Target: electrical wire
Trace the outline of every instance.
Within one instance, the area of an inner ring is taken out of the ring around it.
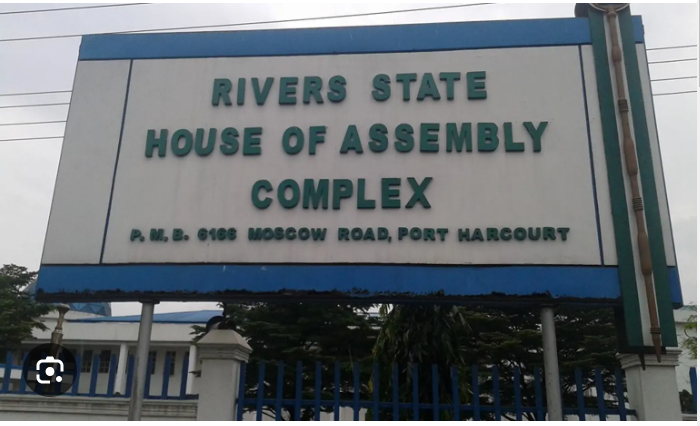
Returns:
[[[0,97],[11,96],[18,96],[39,95],[49,94],[66,93],[70,93],[73,91],[71,90],[58,90],[56,91],[51,91],[35,92],[13,93],[4,94],[0,94]]]
[[[698,46],[694,44],[692,45],[688,45],[670,46],[660,47],[648,48],[645,50],[650,51],[665,50],[687,48],[696,47]]]
[[[19,141],[40,140],[61,139],[65,138],[62,136],[51,136],[47,137],[35,137],[25,138],[5,139],[0,139],[0,142],[12,142]]]
[[[698,59],[696,58],[682,58],[684,59],[665,60],[657,61],[653,61],[647,63],[650,64],[672,63],[677,62],[693,61]]]
[[[116,32],[93,33],[87,34],[72,34],[48,36],[43,36],[25,37],[6,39],[0,39],[0,42],[8,42],[38,40],[52,39],[71,38],[89,35],[128,34],[158,31],[167,31],[235,27],[257,25],[288,23],[349,18],[360,17],[376,16],[401,13],[406,13],[452,9],[479,6],[492,5],[495,3],[471,3],[467,4],[429,7],[376,12],[370,12],[357,14],[333,15],[317,17],[295,18],[274,20],[247,22],[228,24],[208,25],[204,25],[180,27],[173,27],[139,30],[132,30]]]
[[[674,77],[666,78],[652,79],[650,80],[651,82],[664,81],[678,80],[689,79],[693,79],[698,78],[695,76],[687,76],[683,77]]]
[[[652,96],[659,96],[676,95],[693,93],[697,93],[697,91],[695,90],[691,90],[689,91],[673,92],[665,93],[661,93],[655,94]]]
[[[55,121],[31,122],[15,123],[0,123],[0,127],[5,126],[17,126],[36,125],[51,124],[66,123],[67,120],[57,120]]]
[[[30,10],[10,11],[6,12],[0,12],[0,15],[13,15],[22,14],[39,13],[52,12],[69,11],[76,10],[95,9],[106,8],[121,7],[130,6],[147,5],[150,3],[129,3],[127,4],[99,5],[93,6],[82,6],[63,8],[46,9]]]
[[[0,109],[7,109],[22,108],[39,107],[60,106],[66,106],[70,104],[68,103],[47,103],[45,104],[38,104],[20,105],[16,105],[0,106]]]

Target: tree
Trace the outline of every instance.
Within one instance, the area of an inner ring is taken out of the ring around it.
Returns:
[[[691,355],[692,359],[697,359],[697,315],[691,315],[688,320],[684,327],[685,338],[682,343],[682,348],[687,350]],[[698,310],[696,305],[688,305],[688,307],[694,310]]]
[[[396,363],[401,366],[400,402],[412,402],[412,378],[405,366],[413,362],[421,362],[418,384],[420,402],[431,403],[433,399],[432,378],[429,364],[436,364],[439,378],[439,395],[441,403],[452,403],[451,366],[455,366],[459,375],[458,391],[461,405],[473,403],[471,365],[478,365],[479,399],[482,405],[492,404],[494,379],[489,367],[498,367],[499,400],[502,406],[514,406],[514,377],[519,370],[521,385],[521,404],[527,406],[535,406],[536,395],[534,381],[524,379],[533,377],[535,368],[542,368],[541,335],[539,329],[539,313],[535,310],[517,307],[500,309],[481,307],[471,308],[443,306],[398,306],[384,316],[384,322],[375,349],[375,361],[383,364]],[[577,406],[574,369],[578,366],[582,371],[582,382],[584,392],[595,387],[594,368],[600,368],[605,393],[614,394],[614,371],[618,364],[615,356],[617,345],[612,311],[607,309],[587,310],[566,307],[557,310],[557,339],[563,403],[567,407]],[[382,401],[392,401],[391,372],[382,372],[378,380]],[[584,397],[585,405],[595,407],[595,397]],[[390,419],[392,410],[381,410],[380,417]],[[442,420],[450,420],[453,413],[445,411],[441,413]],[[432,412],[420,413],[423,420],[432,419]],[[412,420],[412,413],[401,411],[401,417]],[[481,413],[481,419],[493,418],[493,413]],[[523,413],[524,418],[535,420],[535,414]],[[471,418],[471,413],[463,413],[461,418]],[[515,415],[504,413],[505,418],[513,419]]]
[[[341,366],[340,393],[346,397],[352,393],[353,377],[352,363],[357,362],[362,366],[360,383],[368,383],[370,371],[367,367],[378,332],[378,321],[367,313],[370,306],[357,306],[315,303],[256,303],[252,304],[225,304],[225,318],[229,326],[235,327],[248,341],[253,350],[247,367],[246,382],[246,397],[253,398],[257,396],[258,375],[261,361],[265,361],[265,386],[263,392],[265,398],[275,400],[277,396],[277,385],[278,361],[285,362],[282,393],[284,399],[294,399],[296,394],[296,362],[302,362],[302,398],[307,399],[315,398],[316,362],[323,362],[320,391],[323,399],[333,399],[334,387],[335,362],[339,362]],[[301,407],[300,420],[310,420],[314,418],[314,407]],[[275,404],[264,404],[264,413],[274,417],[276,413]],[[280,416],[286,420],[293,419],[293,407],[286,407]],[[193,332],[200,338],[204,331],[200,326]],[[330,412],[333,407],[324,407],[321,411]],[[254,411],[254,407],[247,407],[247,411]]]
[[[7,352],[19,349],[22,341],[31,338],[34,329],[47,330],[44,324],[39,321],[40,317],[46,315],[54,308],[50,305],[40,304],[35,302],[30,294],[22,291],[36,276],[38,272],[30,272],[27,268],[11,264],[0,267],[0,363],[5,363]]]

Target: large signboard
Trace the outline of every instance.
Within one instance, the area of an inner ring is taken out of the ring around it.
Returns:
[[[624,268],[634,267],[633,230],[619,141],[606,122],[616,118],[614,109],[606,111],[611,68],[596,56],[596,24],[586,19],[463,23],[407,26],[207,33],[90,36],[83,39],[39,280],[40,297],[133,300],[149,295],[164,300],[207,300],[225,297],[268,297],[292,294],[331,298],[358,295],[369,297],[528,297],[618,303],[623,295]],[[654,197],[656,240],[669,294],[678,282],[652,107],[646,104],[648,150],[639,149],[641,175],[651,176]],[[642,52],[634,66],[642,75],[639,96],[650,99],[640,20],[629,20],[632,50]]]

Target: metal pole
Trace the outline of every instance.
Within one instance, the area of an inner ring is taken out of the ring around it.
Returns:
[[[63,332],[62,328],[65,316],[68,311],[70,311],[70,306],[65,304],[61,304],[57,306],[59,314],[55,328],[51,336],[51,344],[50,351],[49,355],[55,358],[58,357],[58,349],[62,342]]]
[[[545,385],[546,392],[548,421],[563,421],[563,415],[559,371],[558,362],[555,325],[553,308],[548,306],[544,306],[541,311],[542,336],[543,342]]]
[[[128,417],[128,421],[140,421],[144,396],[145,383],[147,371],[149,350],[154,311],[154,307],[157,302],[142,302],[142,311],[140,321],[135,363],[136,371],[131,394]]]

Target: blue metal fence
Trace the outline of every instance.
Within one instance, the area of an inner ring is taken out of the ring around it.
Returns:
[[[90,373],[81,373],[82,361],[81,353],[75,355],[75,366],[71,369],[67,369],[63,374],[65,378],[62,383],[66,384],[71,383],[68,379],[72,377],[72,387],[65,395],[74,396],[85,396],[129,398],[131,394],[131,389],[135,372],[135,364],[134,355],[128,356],[125,380],[126,384],[124,394],[115,393],[118,359],[116,354],[111,355],[108,373],[99,373],[100,356],[96,354],[93,358]],[[174,395],[169,392],[170,380],[170,372],[173,362],[169,353],[165,358],[162,372],[163,376],[161,388],[155,392],[150,387],[151,374],[147,374],[144,393],[145,397],[149,399],[195,399],[197,395],[186,395],[186,387],[188,374],[189,356],[184,356],[180,364],[181,374],[178,393]],[[2,381],[0,387],[0,394],[27,394],[32,393],[22,375],[23,365],[28,355],[25,351],[21,365],[13,361],[13,354],[8,351],[5,365],[0,363],[0,371],[3,371]],[[81,385],[85,380],[89,380],[88,392],[81,392]],[[19,372],[17,380],[12,380],[12,371]],[[149,356],[149,365],[147,371],[153,371],[153,366]],[[106,375],[106,380],[100,380],[100,375]],[[56,393],[61,384],[56,382]]]
[[[508,377],[499,377],[500,371],[496,366],[485,369],[474,366],[468,372],[452,367],[447,380],[441,376],[436,365],[428,366],[426,373],[430,379],[430,386],[421,386],[420,371],[424,366],[412,365],[402,368],[394,364],[388,369],[390,388],[383,391],[384,398],[380,397],[380,370],[377,364],[371,366],[370,384],[360,382],[362,366],[355,362],[341,382],[341,364],[323,364],[318,361],[313,369],[304,369],[300,361],[293,366],[294,376],[284,375],[288,366],[281,362],[271,369],[262,362],[242,365],[237,402],[237,418],[242,421],[245,413],[253,413],[258,421],[264,418],[279,420],[320,420],[323,412],[336,421],[340,420],[342,407],[351,408],[353,420],[358,421],[362,416],[366,420],[449,420],[522,419],[544,420],[547,414],[546,395],[541,368],[535,368],[532,375],[523,375],[516,366]],[[594,418],[605,421],[610,415],[624,421],[635,412],[625,406],[624,378],[620,369],[614,373],[614,391],[606,392],[601,371],[584,372],[576,368],[574,397],[567,399],[576,401],[574,406],[565,406],[563,414],[583,420]],[[534,404],[529,403],[522,395],[526,387],[531,394],[534,388]],[[594,378],[592,389],[584,383],[584,378]],[[465,391],[478,397],[463,397]],[[501,400],[509,401],[506,406]]]

